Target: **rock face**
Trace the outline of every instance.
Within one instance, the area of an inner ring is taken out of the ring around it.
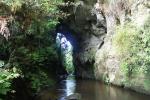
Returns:
[[[75,33],[78,45],[76,50],[74,54],[74,58],[76,67],[76,75],[79,77],[90,78],[94,78],[94,72],[93,67],[95,60],[94,56],[95,58],[96,51],[100,48],[103,43],[104,39],[104,37],[106,34],[106,23],[104,16],[97,11],[96,10],[94,6],[96,2],[96,0],[89,0],[79,1],[80,0],[76,1],[72,11],[69,12],[73,12],[73,13],[70,19],[68,19],[66,23],[67,23],[71,30]]]
[[[143,77],[142,75],[138,75],[134,78],[130,79],[129,83],[125,84],[124,83],[125,76],[124,75],[121,71],[120,66],[120,56],[119,56],[117,51],[113,44],[113,38],[115,34],[115,28],[116,24],[120,23],[123,26],[124,22],[129,20],[137,24],[138,27],[141,27],[145,20],[147,20],[148,16],[150,16],[150,4],[149,0],[136,0],[132,3],[127,6],[123,6],[127,4],[125,3],[127,2],[118,2],[119,5],[110,4],[106,4],[106,5],[102,2],[94,0],[86,0],[82,1],[77,0],[74,7],[73,8],[73,16],[69,19],[66,22],[74,32],[76,36],[78,44],[78,51],[75,51],[74,58],[76,66],[76,75],[79,77],[86,78],[90,78],[100,80],[111,83],[116,85],[123,86],[130,88],[136,91],[145,93],[150,94],[150,90],[146,90],[144,87],[143,81]],[[122,0],[117,0],[120,1]]]
[[[116,85],[123,86],[127,88],[130,88],[136,91],[148,94],[150,94],[150,89],[146,88],[144,83],[145,81],[149,81],[149,79],[145,79],[147,78],[142,74],[140,74],[140,73],[131,78],[127,77],[129,78],[128,81],[124,81],[126,80],[126,77],[122,71],[120,67],[121,67],[121,58],[118,53],[117,50],[113,44],[113,40],[115,33],[114,27],[116,24],[116,22],[112,24],[110,24],[108,23],[112,20],[114,21],[114,19],[107,18],[110,17],[106,15],[107,30],[107,34],[104,41],[104,44],[101,49],[97,50],[95,57],[95,71],[94,71],[96,79],[99,79]],[[124,21],[128,21],[129,20],[125,20],[129,18],[132,23],[136,24],[137,27],[143,27],[143,25],[150,15],[150,10],[149,6],[150,2],[147,0],[136,0],[138,1],[130,5],[130,10],[130,14],[123,15],[124,20]],[[120,24],[121,24],[125,23],[121,21],[123,20],[121,17],[120,20]],[[113,15],[114,14],[110,15],[113,16]],[[123,12],[122,14],[124,14]],[[110,21],[108,21],[109,19]]]

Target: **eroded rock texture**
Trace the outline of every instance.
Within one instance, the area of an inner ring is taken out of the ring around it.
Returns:
[[[73,14],[72,15],[65,23],[67,23],[71,30],[73,30],[74,33],[76,37],[77,43],[78,45],[74,55],[74,57],[76,68],[76,75],[79,77],[90,78],[94,78],[94,72],[93,67],[95,60],[95,55],[97,50],[100,49],[104,41],[104,38],[106,34],[106,23],[105,18],[101,13],[101,12],[96,9],[95,6],[96,0],[85,0],[83,1],[76,1],[73,7],[74,8],[69,11]]]
[[[78,77],[95,79],[102,80],[106,82],[118,85],[127,87],[137,91],[150,94],[150,90],[144,88],[144,76],[139,74],[135,77],[131,79],[130,79],[128,83],[124,83],[125,77],[123,73],[121,72],[120,65],[121,57],[119,56],[117,51],[113,44],[113,38],[116,33],[115,32],[115,28],[117,24],[122,25],[127,21],[130,21],[134,23],[139,27],[143,27],[144,22],[148,19],[148,16],[150,16],[150,1],[148,0],[134,0],[130,3],[124,2],[128,0],[116,0],[116,2],[110,2],[114,0],[112,0],[108,3],[102,2],[104,0],[76,0],[74,5],[72,9],[70,9],[70,12],[72,12],[72,16],[64,23],[67,23],[70,28],[75,33],[78,44],[77,50],[79,50],[74,52],[74,58],[76,66],[76,74]]]
[[[115,16],[117,15],[114,10],[112,13],[110,10],[111,15],[107,14],[109,13],[107,11],[105,17],[106,15],[107,30],[107,34],[104,41],[104,44],[101,49],[97,50],[95,58],[95,75],[96,79],[99,79],[113,84],[130,88],[136,91],[145,93],[149,94],[150,92],[150,88],[149,90],[146,86],[145,88],[145,81],[149,81],[144,74],[145,73],[141,74],[140,73],[131,78],[125,76],[121,69],[121,58],[118,53],[114,45],[113,44],[113,40],[115,33],[116,35],[115,29],[114,29],[117,23],[117,20]],[[148,18],[149,15],[150,17],[150,10],[148,6],[150,4],[149,0],[135,0],[130,4],[128,8],[123,11],[123,10],[120,11],[120,15],[118,15],[119,24],[121,24],[123,25],[126,20],[127,23],[130,19],[130,22],[135,24],[138,27],[143,27],[143,26]],[[128,80],[125,79],[128,78]],[[113,8],[112,6],[111,8]]]

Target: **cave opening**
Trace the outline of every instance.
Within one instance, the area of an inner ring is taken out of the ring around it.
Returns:
[[[65,76],[65,78],[68,76],[74,76],[75,70],[74,64],[73,61],[74,63],[73,56],[73,52],[74,48],[73,43],[74,39],[71,33],[72,32],[68,30],[70,29],[65,26],[67,25],[60,25],[57,27],[56,34],[56,40],[57,50],[60,61],[61,64],[60,64],[64,72],[63,75],[59,75],[63,77]]]

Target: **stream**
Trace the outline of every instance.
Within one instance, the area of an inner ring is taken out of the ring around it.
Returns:
[[[54,89],[49,89],[42,91],[41,95],[40,100],[67,100],[66,97],[67,96],[72,95],[70,94],[78,93],[80,94],[82,99],[80,100],[150,100],[150,96],[138,93],[130,90],[124,89],[123,89],[120,87],[105,85],[105,84],[98,81],[90,80],[81,80],[69,79],[65,79],[67,80],[62,80],[59,84],[58,83]]]

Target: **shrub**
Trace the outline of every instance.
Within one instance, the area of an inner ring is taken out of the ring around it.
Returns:
[[[117,26],[116,31],[116,33],[113,39],[114,39],[113,42],[113,43],[116,47],[116,50],[117,48],[119,54],[123,56],[127,54],[129,54],[129,52],[132,52],[131,49],[132,48],[135,41],[136,41],[136,37],[138,34],[138,30],[135,26],[130,23],[127,23],[123,26]]]
[[[18,77],[21,75],[16,71],[18,70],[14,67],[12,70],[4,69],[0,69],[0,95],[6,95],[7,93],[8,92],[12,90],[11,87],[11,83],[13,79]]]
[[[135,78],[137,74],[138,75],[145,75],[145,84],[146,84],[150,83],[150,77],[149,79],[150,71],[150,36],[149,38],[150,32],[150,18],[148,18],[148,19],[145,23],[143,27],[139,28],[139,26],[137,29],[136,25],[131,25],[133,24],[128,23],[123,26],[118,26],[116,30],[116,35],[114,37],[113,42],[116,47],[118,51],[121,56],[121,68],[123,72],[126,76],[128,78],[133,77],[131,78]]]
[[[46,86],[52,86],[55,82],[47,75],[48,74],[43,71],[39,69],[38,72],[36,69],[36,72],[32,73],[31,72],[27,73],[25,77],[30,80],[30,85],[32,86],[30,86],[34,92],[35,91],[38,92],[39,91]]]

